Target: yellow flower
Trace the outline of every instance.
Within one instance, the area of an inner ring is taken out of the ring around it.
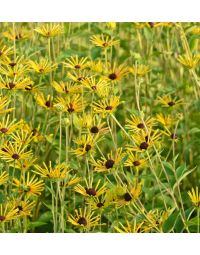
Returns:
[[[0,158],[6,161],[7,162],[11,162],[15,161],[24,160],[32,156],[32,151],[29,151],[25,152],[25,150],[27,147],[27,145],[20,145],[16,143],[14,143],[8,142],[8,143],[2,146],[0,150]]]
[[[78,156],[82,156],[87,154],[91,154],[94,150],[94,148],[97,142],[97,137],[94,138],[93,136],[89,134],[90,135],[83,135],[79,137],[75,140],[75,144],[76,143],[78,147],[75,149],[71,151]]]
[[[76,226],[81,228],[88,229],[88,230],[92,227],[93,227],[97,226],[100,219],[100,216],[94,216],[94,212],[89,211],[85,208],[83,209],[81,208],[77,209],[79,210],[75,209],[75,213],[74,217],[71,213],[68,217],[68,221],[72,224]]]
[[[102,211],[110,205],[109,201],[107,199],[107,193],[104,194],[98,197],[94,196],[96,197],[91,197],[93,198],[87,201],[89,202],[87,202],[90,207],[91,205],[92,210],[97,210]]]
[[[64,30],[63,26],[62,26],[58,24],[45,24],[47,25],[40,26],[34,29],[36,32],[43,36],[48,38],[51,37],[55,37],[63,33],[64,31]]]
[[[30,144],[33,138],[32,134],[29,134],[22,130],[18,131],[17,130],[15,134],[11,134],[11,138],[15,141],[13,142],[19,145],[26,145]]]
[[[26,195],[27,196],[37,196],[41,195],[41,193],[44,189],[44,183],[41,179],[40,181],[34,174],[31,178],[29,171],[26,176],[21,178],[20,180],[19,180],[15,178],[13,180],[13,185],[17,187],[16,188],[15,190],[22,194]]]
[[[181,54],[178,58],[178,60],[181,64],[190,69],[191,69],[195,68],[199,61],[199,57],[197,56],[191,56],[185,55],[181,56]]]
[[[36,99],[36,101],[39,105],[47,110],[54,110],[53,98],[49,95],[48,95],[46,99],[43,94],[39,94],[41,95],[37,95],[35,99]]]
[[[42,58],[38,61],[40,62],[35,62],[31,60],[27,62],[29,63],[28,64],[31,70],[33,70],[37,73],[42,74],[46,74],[51,72],[55,70],[56,70],[57,66],[57,64],[56,63],[52,63],[47,60],[48,59]]]
[[[115,111],[117,107],[120,103],[120,97],[118,96],[111,96],[108,100],[107,98],[105,99],[99,100],[98,102],[94,102],[92,106],[93,109],[95,113],[101,113],[103,117],[104,117],[109,114],[115,112]]]
[[[66,95],[78,93],[81,93],[81,89],[80,86],[73,82],[65,82],[65,83],[62,81],[58,82],[54,81],[53,80],[52,85],[56,91],[62,94],[66,94]]]
[[[18,209],[17,215],[18,213],[18,215],[23,217],[26,216],[31,216],[31,213],[36,204],[36,202],[35,201],[31,201],[27,199],[19,201],[18,200],[14,200],[10,202],[16,209]]]
[[[117,23],[115,22],[106,22],[107,27],[113,30],[115,30],[117,26]]]
[[[33,157],[33,156],[31,156],[26,159],[18,161],[14,161],[16,162],[10,164],[12,167],[18,169],[22,171],[27,171],[34,163],[34,162],[38,159]]]
[[[81,82],[81,84],[93,92],[101,95],[102,91],[104,91],[109,84],[108,81],[102,78],[97,79],[96,77],[91,77],[87,79],[86,79]]]
[[[194,27],[191,32],[192,32],[192,34],[196,35],[200,35],[200,27]]]
[[[94,171],[99,172],[104,172],[109,171],[113,169],[116,169],[122,162],[123,155],[122,152],[122,148],[118,148],[116,152],[117,153],[110,152],[112,153],[107,154],[106,158],[102,156],[100,160],[94,160],[92,157],[91,163],[94,167]]]
[[[14,119],[10,121],[10,115],[6,116],[8,117],[3,117],[3,118],[0,122],[0,134],[5,135],[9,135],[11,134],[21,127],[21,121],[17,122],[16,121],[15,119]]]
[[[31,34],[30,31],[25,30],[25,28],[20,29],[20,30],[18,29],[14,31],[13,30],[11,27],[9,30],[2,33],[2,35],[12,41],[16,41],[16,42],[29,39],[31,38]]]
[[[79,84],[83,83],[81,82],[91,77],[92,76],[87,73],[89,72],[86,72],[86,70],[81,71],[83,70],[74,71],[74,70],[71,72],[67,72],[67,77],[75,82],[77,82]]]
[[[13,206],[11,206],[11,204],[7,202],[8,203],[2,204],[0,204],[0,222],[4,222],[9,221],[15,219],[19,216],[18,213],[18,209]]]
[[[129,71],[127,67],[126,68],[125,64],[122,64],[118,66],[117,65],[115,62],[113,65],[108,65],[106,72],[106,78],[111,81],[115,83],[116,82],[120,80],[129,73]]]
[[[172,108],[172,107],[174,108],[175,106],[183,104],[183,99],[172,98],[171,96],[166,96],[168,95],[161,97],[159,95],[157,102],[158,100],[158,103],[162,104],[164,107],[168,107]]]
[[[26,86],[32,83],[33,82],[29,79],[31,78],[19,78],[9,79],[7,76],[6,79],[2,78],[2,76],[0,76],[0,89],[4,89],[13,91],[14,90],[25,89]]]
[[[137,173],[141,168],[142,168],[146,166],[147,162],[147,160],[146,159],[141,157],[141,154],[138,155],[137,153],[130,152],[129,151],[127,155],[128,157],[125,163],[123,164],[126,166],[132,167],[132,168],[136,170]]]
[[[0,185],[1,185],[5,184],[8,180],[9,175],[8,175],[6,171],[3,171],[0,175]]]
[[[192,188],[191,191],[188,192],[188,194],[192,203],[195,207],[200,207],[200,193],[198,187],[195,188],[197,189]]]
[[[92,35],[94,36],[90,37],[90,40],[94,45],[99,47],[106,48],[119,44],[119,40],[114,40],[114,38],[110,38],[109,36],[105,35],[101,34],[103,35]]]
[[[56,100],[57,104],[60,104],[63,108],[64,111],[70,114],[75,113],[82,112],[84,109],[86,105],[86,104],[85,100],[81,97],[82,96],[78,94],[76,95],[70,96],[66,98],[57,97]]]
[[[14,108],[7,108],[7,107],[9,104],[11,100],[8,99],[7,96],[4,96],[0,95],[0,114],[2,114],[10,112],[14,110]]]
[[[7,58],[9,55],[13,54],[13,48],[11,47],[7,47],[5,44],[4,46],[1,42],[0,49],[0,60]]]
[[[156,114],[156,120],[163,125],[163,126],[168,128],[169,127],[173,125],[174,123],[174,119],[173,117],[169,115],[165,115],[162,113],[158,114]]]
[[[150,149],[154,145],[159,145],[159,139],[161,135],[162,134],[158,131],[160,130],[149,130],[148,133],[144,133],[131,135],[133,142],[134,140],[135,145],[132,145],[128,146],[128,150],[132,151],[143,152]]]
[[[68,58],[69,59],[66,59],[64,63],[63,63],[65,67],[69,68],[70,69],[78,70],[85,69],[87,66],[87,57],[85,58],[86,57],[81,57],[80,60],[77,54],[76,56]]]
[[[137,223],[135,219],[133,223],[132,222],[130,223],[127,219],[126,221],[126,226],[124,225],[120,222],[119,221],[120,227],[114,227],[118,233],[139,233],[143,232],[142,227],[142,226],[144,223],[143,221],[138,223]]]
[[[126,126],[130,131],[134,133],[138,133],[145,132],[146,128],[148,130],[152,128],[154,124],[154,119],[149,117],[144,120],[140,117],[138,117],[134,115],[132,115],[130,121],[129,118],[126,122],[128,123]]]
[[[149,72],[150,72],[150,67],[145,65],[136,65],[134,66],[129,68],[130,73],[134,74],[134,75],[142,77],[143,76]]]
[[[101,180],[98,180],[98,181],[95,187],[93,185],[93,179],[90,179],[88,182],[87,179],[85,179],[85,181],[86,187],[83,187],[83,186],[79,184],[74,187],[74,190],[84,196],[89,197],[98,197],[105,193],[107,189],[106,187],[107,183],[105,183],[100,187],[99,187]]]
[[[41,177],[50,179],[55,180],[65,180],[68,176],[70,171],[68,166],[65,164],[59,164],[53,167],[52,168],[52,163],[53,162],[49,161],[49,166],[47,166],[45,162],[43,162],[43,166],[41,168],[39,165],[35,165],[36,170],[33,170],[33,172],[41,176]]]

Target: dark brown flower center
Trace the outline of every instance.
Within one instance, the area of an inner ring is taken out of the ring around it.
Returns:
[[[112,106],[106,106],[105,110],[112,110]]]
[[[12,67],[13,67],[17,64],[15,62],[11,62],[8,64]]]
[[[43,67],[42,69],[41,67],[39,70],[40,73],[43,73],[44,71]]]
[[[20,210],[18,211],[23,211],[23,207],[20,205],[16,207]]]
[[[19,32],[19,34],[15,36],[16,41],[17,40],[22,38],[22,36]]]
[[[0,221],[3,221],[7,218],[5,216],[1,215],[0,216]]]
[[[87,189],[86,187],[86,193],[91,196],[95,196],[96,194],[96,190],[93,188],[91,188]]]
[[[127,201],[127,202],[132,200],[132,197],[128,192],[124,194],[124,200]]]
[[[35,127],[34,130],[33,128],[31,132],[33,137],[34,136],[37,134],[37,129]]]
[[[78,77],[77,79],[78,81],[82,81],[86,78],[82,77]]]
[[[169,106],[174,106],[175,104],[175,102],[173,101],[171,101],[169,102],[168,103]]]
[[[106,168],[108,169],[112,168],[115,162],[114,160],[110,159],[108,159],[105,164]]]
[[[172,133],[170,137],[172,138],[170,139],[177,139],[179,137],[174,133]]]
[[[91,133],[98,133],[99,132],[99,128],[97,126],[93,126],[90,130]]]
[[[143,129],[145,127],[143,123],[139,123],[137,126],[138,128]]]
[[[146,150],[148,147],[149,146],[147,142],[142,142],[140,145],[140,149],[142,149]]]
[[[12,155],[12,158],[15,160],[17,160],[21,157],[16,153]]]
[[[1,128],[0,130],[3,134],[4,133],[8,132],[8,128]]]
[[[111,73],[111,75],[110,73],[108,77],[110,78],[108,79],[114,80],[118,77],[117,76],[115,73]]]
[[[154,22],[148,22],[148,24],[149,24],[151,28],[153,28],[155,24]]]
[[[51,106],[52,108],[52,103],[49,99],[48,101],[46,101],[45,105],[50,108]]]
[[[74,66],[76,69],[80,69],[82,67],[78,64]]]
[[[99,202],[98,204],[97,202],[97,207],[100,208],[104,206],[105,205],[101,202]]]
[[[66,110],[70,113],[71,113],[75,111],[75,109],[71,106]]]
[[[4,55],[3,54],[3,51],[0,50],[0,56]]]
[[[86,143],[85,150],[87,152],[92,148],[91,145],[87,144]]]
[[[11,82],[9,84],[8,82],[8,86],[11,90],[12,89],[17,85],[15,83]]]
[[[80,217],[78,221],[78,224],[86,226],[87,225],[87,221],[84,217]]]
[[[139,160],[137,160],[133,162],[134,167],[135,166],[139,166],[141,164]]]
[[[95,85],[94,85],[90,87],[94,90],[97,90],[97,86]]]
[[[103,47],[107,47],[108,45],[107,41],[106,43],[105,41],[102,45]]]
[[[66,87],[65,89],[65,92],[66,94],[70,92],[69,91]]]

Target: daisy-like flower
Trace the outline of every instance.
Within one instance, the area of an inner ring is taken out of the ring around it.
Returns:
[[[14,143],[18,144],[19,145],[26,145],[30,144],[33,138],[32,134],[28,134],[28,133],[22,130],[18,131],[15,132],[17,133],[11,134],[11,138],[13,139]]]
[[[134,141],[135,145],[131,146],[128,146],[128,150],[133,151],[139,152],[143,152],[150,149],[153,145],[159,145],[159,139],[161,135],[162,134],[158,131],[160,130],[149,130],[148,135],[147,133],[135,134],[131,136],[133,141]]]
[[[87,66],[87,57],[83,57],[79,58],[77,54],[76,56],[68,58],[69,59],[66,59],[64,63],[63,63],[65,67],[69,68],[70,69],[78,70],[85,69]]]
[[[64,111],[70,114],[75,113],[82,112],[84,109],[86,105],[86,104],[85,100],[80,96],[82,95],[76,94],[78,95],[73,95],[66,98],[58,97],[57,96],[56,102],[62,106],[63,110]]]
[[[81,209],[83,208],[78,208],[80,209],[75,209],[75,215],[70,214],[68,217],[68,222],[76,226],[84,229],[88,229],[88,230],[92,227],[93,227],[97,226],[99,221],[100,221],[100,216],[94,216],[94,211],[92,212],[87,210],[87,208]]]
[[[54,110],[54,107],[53,100],[52,96],[48,95],[46,99],[42,93],[41,93],[35,97],[36,101],[39,105],[47,110]]]
[[[75,140],[76,145],[77,143],[77,148],[71,151],[78,156],[82,156],[88,154],[90,154],[94,152],[95,146],[98,141],[97,142],[97,137],[95,137],[90,134],[88,135],[83,135],[79,137]]]
[[[56,70],[57,66],[57,64],[56,63],[52,63],[48,61],[50,60],[43,58],[42,58],[38,61],[40,62],[36,62],[32,61],[33,60],[28,61],[28,66],[29,66],[31,70],[35,71],[37,73],[42,74],[46,74],[51,72],[55,70]]]
[[[162,231],[162,227],[164,223],[168,218],[173,210],[172,209],[162,210],[155,209],[151,210],[147,213],[146,218],[143,225],[144,232],[148,232],[148,234],[151,230],[160,229],[160,231]]]
[[[58,24],[45,24],[47,25],[40,26],[34,29],[35,31],[44,37],[50,38],[51,37],[55,37],[63,33],[64,31],[64,30],[63,26],[62,26]]]
[[[74,117],[73,124],[79,129],[87,129],[92,127],[93,119],[93,115],[90,113],[82,113],[84,114],[77,116],[76,114]]]
[[[88,204],[91,206],[92,210],[97,210],[101,211],[108,207],[110,204],[108,200],[107,199],[107,193],[104,194],[98,197],[94,196],[96,197],[93,197],[93,199],[88,200]]]
[[[97,184],[94,187],[93,183],[93,179],[90,179],[88,182],[87,179],[85,179],[85,184],[86,184],[85,186],[87,187],[83,187],[83,186],[79,184],[74,187],[74,190],[78,193],[79,193],[84,196],[87,197],[98,197],[105,193],[107,189],[106,187],[107,183],[104,183],[100,188],[99,186],[101,182],[101,180],[98,180]]]
[[[117,23],[115,22],[106,22],[107,27],[113,30],[115,30],[117,26]]]
[[[120,80],[128,74],[129,72],[128,68],[124,65],[126,64],[122,64],[118,66],[117,66],[116,62],[112,65],[108,65],[106,72],[106,78],[110,81],[114,82],[114,83]]]
[[[200,35],[200,27],[194,27],[191,32],[192,34],[196,35]]]
[[[7,115],[7,117],[3,117],[1,121],[0,122],[0,134],[5,135],[9,135],[16,131],[16,130],[20,128],[21,122],[22,121],[16,122],[16,120],[14,119],[10,121],[10,115]]]
[[[96,46],[103,48],[107,48],[112,46],[117,45],[119,44],[119,40],[114,40],[114,38],[109,37],[111,36],[105,35],[101,34],[103,35],[94,35],[90,37],[90,41]]]
[[[136,220],[134,220],[133,224],[132,222],[130,223],[127,219],[126,221],[126,225],[124,225],[120,222],[119,221],[120,227],[114,227],[117,232],[120,233],[139,233],[143,232],[142,225],[144,224],[143,220],[142,222],[138,222],[138,224]]]
[[[52,168],[52,163],[50,160],[48,166],[47,166],[45,162],[43,162],[43,166],[35,165],[36,170],[33,170],[33,172],[41,176],[41,177],[50,179],[55,180],[62,180],[66,179],[70,171],[69,168],[69,166],[65,164],[59,164],[53,167]]]
[[[148,130],[152,129],[152,128],[154,124],[154,119],[149,117],[144,120],[140,117],[138,117],[134,115],[132,115],[130,121],[129,119],[126,121],[127,123],[126,127],[132,132],[134,133],[138,133],[145,132],[146,128]]]
[[[36,203],[35,201],[31,201],[27,199],[23,200],[14,200],[10,202],[16,209],[18,209],[17,215],[18,213],[18,215],[23,217],[26,216],[31,216],[31,213],[33,209],[34,208]]]
[[[134,180],[132,184],[128,183],[128,185],[122,185],[124,186],[118,185],[116,186],[111,189],[107,192],[107,196],[108,200],[114,204],[118,207],[121,207],[125,205],[129,205],[130,203],[134,203],[139,197],[141,193],[142,182],[138,183],[135,181]]]
[[[17,77],[23,76],[27,71],[27,67],[26,66],[18,65],[13,66],[15,67],[8,66],[2,67],[4,66],[0,66],[0,73],[7,76],[12,78]]]
[[[16,143],[14,143],[8,142],[8,143],[2,146],[0,150],[0,158],[6,161],[7,162],[11,162],[15,161],[24,160],[32,156],[32,151],[29,151],[25,152],[27,145],[20,145]]]
[[[188,193],[190,199],[192,203],[195,207],[200,207],[200,193],[198,187],[195,188],[197,189],[192,188],[190,192],[189,190]]]
[[[134,66],[129,68],[130,73],[132,73],[134,75],[141,77],[145,76],[149,71],[150,73],[150,67],[145,65],[136,65]]]
[[[162,113],[158,113],[160,114],[156,114],[156,118],[155,119],[166,128],[171,127],[174,123],[174,117],[173,117],[169,115],[165,115]]]
[[[18,213],[18,209],[16,208],[8,202],[7,202],[3,204],[0,204],[0,222],[5,222],[10,221],[17,218],[19,216]]]
[[[0,175],[0,185],[1,185],[5,184],[8,180],[9,175],[8,175],[6,171],[3,171]]]
[[[33,142],[37,143],[45,140],[45,138],[40,132],[40,125],[37,126],[37,128],[34,128],[30,126],[23,120],[22,124],[21,125],[21,129],[25,132],[32,136],[32,138]]]
[[[163,106],[165,107],[169,107],[172,108],[178,105],[184,104],[183,101],[183,99],[172,98],[171,96],[166,96],[168,95],[162,97],[158,97],[158,101],[157,99],[158,103],[159,103]]]
[[[107,156],[105,157],[101,157],[101,159],[99,160],[94,160],[94,158],[91,159],[91,163],[94,167],[94,171],[99,172],[105,172],[109,171],[113,169],[116,169],[122,162],[123,157],[122,148],[118,148],[116,152],[117,153],[110,152],[112,153],[107,154]]]
[[[79,85],[78,85],[74,82],[64,82],[62,81],[58,82],[54,81],[53,80],[52,85],[57,92],[59,93],[68,95],[71,94],[81,93],[81,89]]]
[[[111,96],[110,98],[106,98],[98,101],[99,102],[94,102],[92,105],[92,107],[95,113],[101,113],[103,117],[107,116],[109,114],[115,112],[116,109],[120,103],[120,97],[118,96]]]
[[[13,163],[10,164],[11,166],[16,168],[17,169],[18,169],[22,171],[27,171],[32,165],[33,167],[34,162],[38,159],[36,157],[35,159],[32,155],[31,157],[29,157],[26,159],[18,161],[15,161],[13,165]]]
[[[20,30],[18,29],[14,31],[13,30],[11,27],[9,30],[8,28],[8,31],[3,32],[2,35],[12,41],[20,41],[29,39],[31,36],[31,35],[30,31],[28,31],[24,28],[20,29]]]
[[[104,69],[104,65],[102,61],[98,60],[99,61],[95,61],[91,60],[92,61],[88,61],[87,65],[89,69],[90,70],[97,73],[102,73]]]
[[[85,80],[86,80],[92,76],[85,70],[81,71],[83,70],[79,70],[77,71],[67,72],[67,77],[71,80],[79,84],[80,84]]]
[[[127,154],[128,157],[124,164],[126,166],[132,167],[137,172],[142,168],[146,166],[147,162],[148,161],[144,158],[142,158],[141,154],[135,153],[129,151]]]
[[[191,69],[195,68],[199,61],[199,57],[197,56],[192,56],[184,55],[182,56],[180,55],[177,60],[183,65],[189,69]]]
[[[9,55],[13,54],[13,48],[11,47],[7,47],[5,44],[4,46],[1,42],[0,49],[0,61],[3,59],[7,58]]]
[[[0,89],[12,90],[12,91],[14,90],[25,89],[26,86],[32,83],[33,82],[29,79],[31,78],[17,78],[11,79],[7,77],[6,78],[6,79],[1,76],[0,77]]]
[[[99,94],[101,94],[109,84],[107,80],[102,78],[98,78],[98,81],[96,77],[92,77],[88,79],[86,79],[81,82],[83,86],[84,86],[93,92]]]
[[[14,110],[14,108],[7,108],[8,104],[9,106],[10,101],[7,96],[4,96],[0,95],[0,114],[2,114],[10,112]]]
[[[13,184],[16,188],[14,189],[17,191],[21,194],[23,194],[27,196],[27,197],[32,196],[37,196],[41,195],[41,193],[44,189],[44,183],[41,179],[40,181],[34,174],[31,178],[30,175],[30,173],[28,172],[25,177],[23,177],[19,180],[15,178],[13,180]]]

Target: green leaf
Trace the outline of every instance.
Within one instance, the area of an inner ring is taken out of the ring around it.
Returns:
[[[176,169],[176,175],[178,179],[182,176],[187,169],[185,164],[180,166]]]
[[[173,230],[179,215],[179,212],[176,211],[170,215],[163,225],[163,231],[166,233],[168,233],[172,231]]]

